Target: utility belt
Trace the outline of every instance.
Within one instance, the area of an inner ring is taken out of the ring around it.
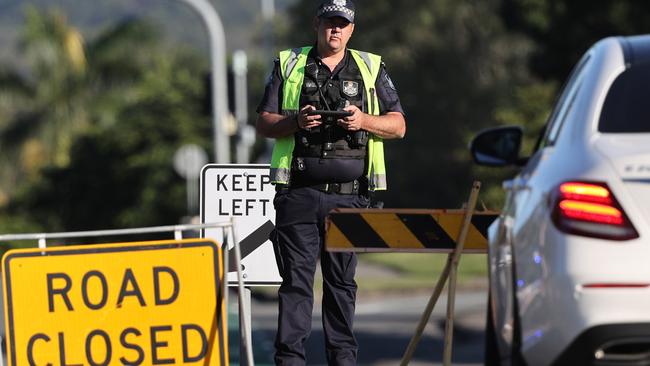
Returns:
[[[276,192],[287,192],[293,189],[307,187],[331,194],[352,195],[368,195],[368,185],[366,179],[356,179],[352,181],[340,183],[329,183],[311,184],[307,182],[294,182],[289,185],[281,184],[276,185]]]

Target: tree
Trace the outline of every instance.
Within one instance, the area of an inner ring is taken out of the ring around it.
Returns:
[[[157,69],[150,70],[135,92],[138,96],[135,100],[120,107],[115,124],[97,127],[75,140],[71,150],[71,160],[67,167],[52,167],[44,170],[42,179],[26,188],[16,202],[15,211],[22,216],[28,215],[49,229],[80,230],[158,225],[175,223],[185,212],[185,187],[181,178],[173,172],[172,160],[174,152],[184,142],[192,141],[205,147],[209,146],[210,125],[206,116],[199,115],[203,90],[200,77],[191,77],[191,63],[183,67],[179,64],[163,62]]]
[[[505,114],[500,112],[514,105],[518,88],[531,83],[526,67],[527,56],[532,47],[525,38],[507,33],[499,15],[499,1],[409,0],[399,2],[379,0],[371,3],[357,2],[356,28],[350,46],[380,54],[384,57],[389,72],[399,92],[407,117],[407,133],[404,141],[389,141],[386,145],[389,192],[382,197],[390,207],[458,207],[465,200],[473,179],[478,178],[496,185],[501,176],[472,168],[467,147],[470,136],[480,129],[502,123],[498,116]],[[286,34],[286,45],[296,46],[313,43],[312,21],[317,5],[311,1],[305,0],[296,4],[289,19],[291,32]]]
[[[535,40],[536,48],[531,58],[531,68],[535,74],[545,79],[560,81],[567,77],[572,67],[592,44],[603,37],[647,33],[650,22],[650,3],[642,0],[618,1],[596,0],[503,0],[502,15],[509,30],[523,33]]]
[[[78,128],[85,124],[84,112],[77,105],[76,99],[80,97],[79,89],[86,72],[86,61],[81,38],[78,32],[66,24],[64,17],[56,13],[45,17],[32,8],[28,8],[26,25],[23,35],[22,46],[30,71],[27,76],[19,72],[3,71],[3,86],[0,94],[3,100],[11,101],[3,105],[3,123],[0,130],[0,146],[2,154],[3,187],[13,187],[26,176],[33,176],[44,164],[64,164],[67,157],[66,150],[69,145],[69,129]]]
[[[129,85],[136,81],[151,62],[150,49],[155,46],[152,28],[143,22],[128,21],[99,37],[97,41],[86,46],[79,32],[68,24],[64,16],[59,11],[41,12],[30,6],[27,10],[27,19],[22,39],[22,48],[27,66],[26,70],[4,70],[0,75],[1,80],[0,97],[0,114],[4,117],[0,126],[0,179],[5,203],[9,200],[15,189],[22,182],[38,179],[40,170],[48,166],[65,167],[69,162],[69,150],[74,139],[95,124],[112,123],[114,106],[131,96],[126,92]]]
[[[35,174],[16,185],[0,216],[0,228],[13,231],[19,229],[57,231],[115,228],[176,223],[186,213],[184,185],[181,178],[174,173],[172,160],[175,150],[184,143],[192,142],[208,148],[210,142],[211,130],[208,116],[203,113],[205,90],[203,80],[208,62],[181,47],[173,52],[159,46],[156,29],[142,21],[130,20],[106,31],[81,49],[85,61],[83,71],[72,83],[68,75],[58,84],[49,79],[39,80],[22,77],[18,71],[6,73],[6,79],[16,79],[14,91],[5,95],[16,98],[21,87],[29,91],[37,89],[50,90],[50,93],[39,94],[14,110],[0,109],[0,113],[12,116],[11,123],[0,130],[0,139],[3,151],[11,151],[11,147],[25,146],[31,140],[43,145],[52,144],[65,160],[46,159],[35,168]],[[52,67],[60,67],[65,52],[53,54],[51,62],[37,62],[27,75],[47,75]],[[57,43],[37,32],[33,38],[26,37],[26,48],[56,48]],[[65,125],[70,114],[33,113],[40,110],[49,111],[53,108],[66,108],[74,111],[82,123]],[[57,13],[44,14],[36,13],[34,23],[53,23]],[[68,142],[63,146],[45,138],[46,130],[52,130]],[[26,124],[19,118],[22,113],[34,114],[33,124]],[[13,145],[8,145],[11,128],[21,130]],[[22,166],[18,174],[28,175]],[[24,153],[19,147],[17,154]]]

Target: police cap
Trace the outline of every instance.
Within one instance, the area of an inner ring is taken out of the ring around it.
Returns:
[[[351,23],[354,23],[355,8],[354,3],[350,0],[324,0],[320,5],[318,9],[317,16],[325,18],[337,17],[341,17],[347,20]]]

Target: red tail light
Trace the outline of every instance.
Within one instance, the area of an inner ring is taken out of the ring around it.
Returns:
[[[611,192],[606,184],[602,183],[578,182],[564,182],[557,188],[555,206],[553,213],[553,220],[559,230],[572,234],[614,240],[626,240],[637,238],[638,234]]]

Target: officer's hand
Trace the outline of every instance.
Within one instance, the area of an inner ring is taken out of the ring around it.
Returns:
[[[344,108],[345,111],[349,111],[353,113],[351,116],[347,116],[342,119],[337,120],[338,125],[345,129],[349,131],[357,131],[363,129],[363,124],[365,119],[365,115],[358,107],[354,105],[349,106]]]
[[[319,126],[322,122],[320,121],[321,115],[308,115],[309,112],[316,109],[312,105],[307,105],[300,109],[299,113],[296,118],[297,118],[297,122],[298,128],[303,129],[308,129]]]

